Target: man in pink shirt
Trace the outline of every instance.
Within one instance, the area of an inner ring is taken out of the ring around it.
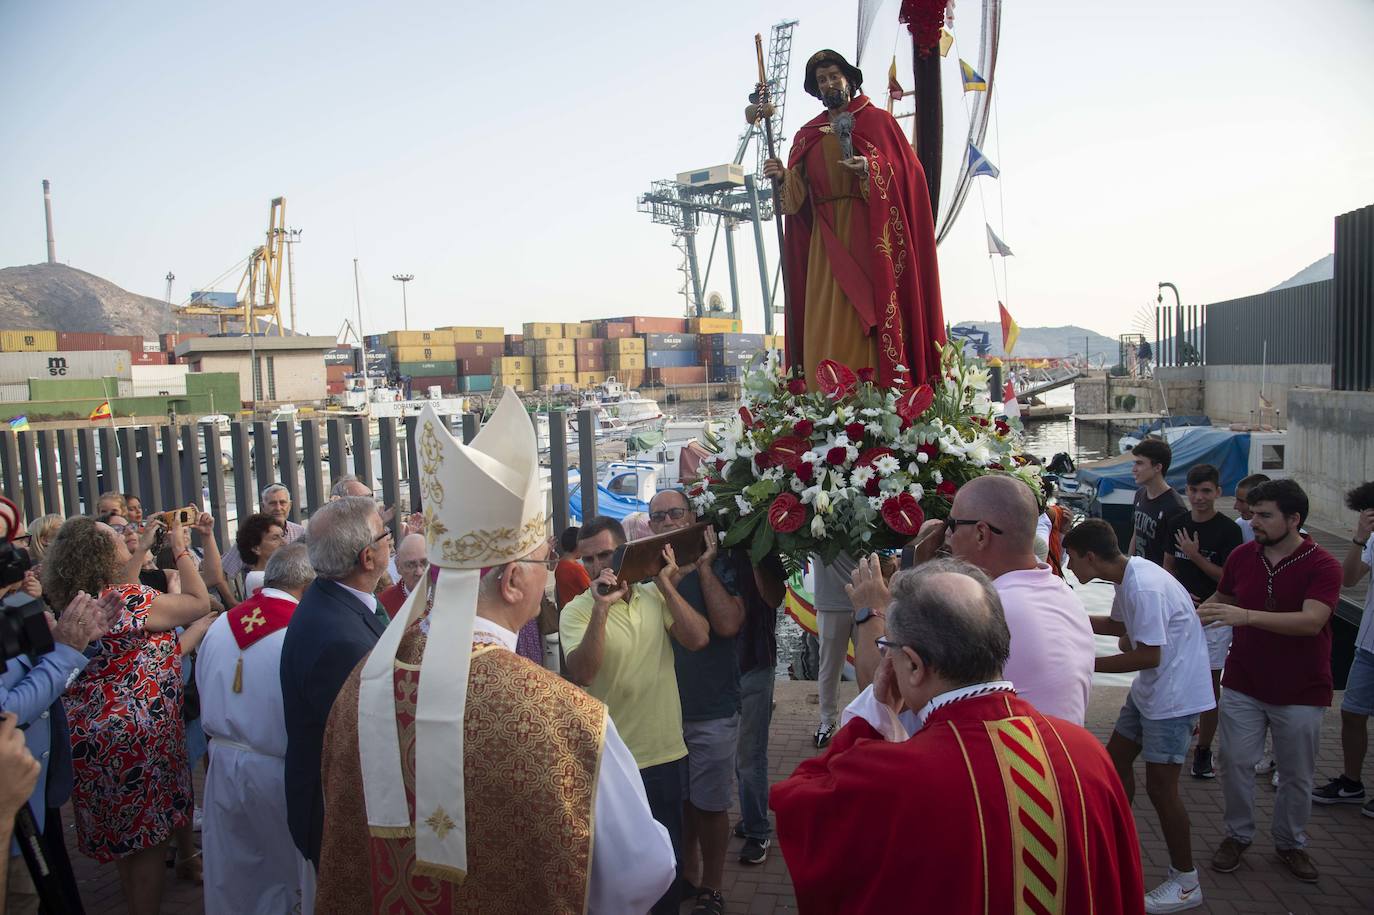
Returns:
[[[1032,490],[1018,478],[1004,474],[991,474],[973,479],[958,490],[947,519],[927,521],[917,539],[916,562],[931,559],[942,543],[934,529],[945,526],[944,543],[953,555],[978,567],[991,578],[1000,598],[1011,637],[1010,656],[1004,667],[1004,677],[1013,683],[1019,696],[1043,713],[1083,725],[1094,668],[1095,645],[1089,617],[1078,596],[1033,553],[1039,508]],[[886,591],[875,562],[861,562],[849,590],[861,626],[855,639],[857,665],[861,670],[877,659],[867,657],[872,640],[863,627],[876,625],[880,636]]]

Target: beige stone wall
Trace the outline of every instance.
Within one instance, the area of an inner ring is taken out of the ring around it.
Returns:
[[[319,352],[270,352],[257,354],[261,373],[264,398],[263,404],[284,403],[308,404],[326,400],[326,374],[323,354]],[[241,397],[244,402],[251,401],[252,395],[249,353],[205,353],[199,358],[202,372],[233,372],[239,376]],[[272,372],[268,371],[268,358],[272,359]]]
[[[1344,505],[1344,494],[1358,484],[1374,478],[1374,393],[1305,389],[1295,389],[1287,394],[1289,460],[1295,477],[1310,497],[1312,516],[1319,526],[1340,532],[1353,524],[1354,516]]]

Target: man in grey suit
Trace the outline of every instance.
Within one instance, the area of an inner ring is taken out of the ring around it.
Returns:
[[[324,819],[320,772],[323,737],[327,720],[338,691],[360,659],[371,650],[386,627],[376,614],[375,586],[386,567],[390,552],[390,530],[384,525],[372,498],[345,497],[324,505],[312,517],[306,543],[317,577],[304,595],[292,617],[283,642],[280,668],[287,739],[285,777],[288,823],[295,844],[305,858],[317,867]]]

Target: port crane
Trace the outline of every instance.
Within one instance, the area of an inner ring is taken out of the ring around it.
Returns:
[[[173,309],[177,315],[214,317],[218,321],[220,333],[228,333],[230,321],[239,321],[246,332],[255,328],[258,319],[271,321],[278,336],[285,336],[280,306],[280,291],[283,265],[286,259],[285,247],[294,239],[293,231],[285,227],[286,202],[284,196],[271,199],[265,243],[254,248],[249,255],[231,305],[220,305],[207,293],[193,293],[188,302]]]

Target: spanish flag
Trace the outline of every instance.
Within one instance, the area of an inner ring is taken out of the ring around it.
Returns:
[[[1003,350],[1006,355],[1010,356],[1019,336],[1019,327],[1013,319],[1003,304],[999,301],[999,310],[1003,341]]]
[[[107,400],[94,409],[90,415],[89,419],[93,422],[107,419],[111,419],[112,415],[110,407],[109,401]]]
[[[814,636],[819,636],[817,613],[812,602],[814,594],[808,589],[804,576],[794,576],[788,584],[783,611],[804,631]],[[846,663],[851,666],[856,658],[852,638],[848,643],[846,651]]]
[[[986,92],[988,87],[985,78],[978,73],[973,67],[961,58],[959,64],[961,72],[964,92],[979,91]]]
[[[897,78],[897,63],[894,53],[888,74],[888,90],[890,98],[894,101],[900,101],[904,96],[904,90],[900,85]]]

